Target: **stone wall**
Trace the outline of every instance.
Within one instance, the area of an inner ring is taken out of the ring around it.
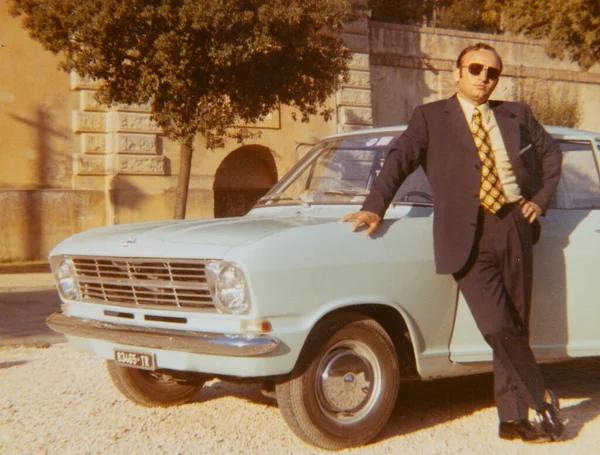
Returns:
[[[518,91],[518,81],[538,85],[546,85],[548,95],[564,93],[572,94],[579,104],[580,120],[578,128],[600,132],[600,64],[586,72],[581,72],[575,63],[550,59],[546,54],[540,42],[502,35],[492,35],[441,29],[416,27],[376,22],[370,22],[370,52],[373,107],[373,122],[375,126],[386,126],[406,123],[415,107],[420,104],[448,97],[456,92],[456,84],[451,74],[456,58],[462,49],[479,41],[487,42],[497,49],[504,61],[504,71],[494,95],[496,99],[513,100]]]
[[[2,223],[0,223],[0,264],[45,260],[50,250],[67,236],[86,230],[104,225],[105,199],[103,191],[83,191],[59,189],[40,189],[6,190],[0,189],[0,208],[2,215]]]

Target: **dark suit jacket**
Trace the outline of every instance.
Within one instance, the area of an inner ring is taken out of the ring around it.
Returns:
[[[424,168],[433,189],[434,205],[434,244],[437,273],[456,273],[465,265],[473,246],[477,225],[479,206],[479,193],[481,178],[481,163],[464,114],[456,95],[451,98],[419,106],[415,109],[406,131],[398,139],[391,150],[369,196],[363,205],[363,210],[374,212],[383,217],[397,190],[406,177],[420,165]],[[538,205],[544,213],[559,182],[562,156],[559,146],[535,119],[529,106],[523,103],[515,102],[489,101],[501,133],[518,184],[524,197]]]

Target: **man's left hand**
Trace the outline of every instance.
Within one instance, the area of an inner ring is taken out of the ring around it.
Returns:
[[[539,206],[531,201],[526,201],[521,204],[521,208],[523,216],[531,223],[533,223],[537,217],[541,216],[542,212]]]

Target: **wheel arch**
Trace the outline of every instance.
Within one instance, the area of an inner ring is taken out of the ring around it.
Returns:
[[[375,320],[386,332],[392,341],[397,354],[401,380],[419,379],[416,355],[416,344],[413,332],[406,320],[406,316],[393,306],[379,303],[375,304],[367,303],[340,307],[323,314],[314,324],[307,337],[291,375],[297,375],[309,366],[314,355],[314,351],[310,340],[314,340],[321,329],[320,325],[329,319],[335,321],[341,313],[351,313]]]

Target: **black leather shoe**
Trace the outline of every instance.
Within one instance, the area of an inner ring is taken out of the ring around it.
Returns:
[[[543,429],[552,439],[552,441],[558,441],[565,435],[565,423],[562,421],[558,407],[553,403],[544,403],[541,408],[537,411],[538,419]]]
[[[551,389],[546,389],[544,396],[544,402],[550,404],[559,410],[560,410],[560,403],[558,399],[554,393]]]
[[[522,420],[506,422],[501,422],[499,426],[499,438],[509,440],[520,439],[527,443],[544,443],[553,441],[552,436],[547,433],[543,427],[536,426],[536,425],[528,420]]]

